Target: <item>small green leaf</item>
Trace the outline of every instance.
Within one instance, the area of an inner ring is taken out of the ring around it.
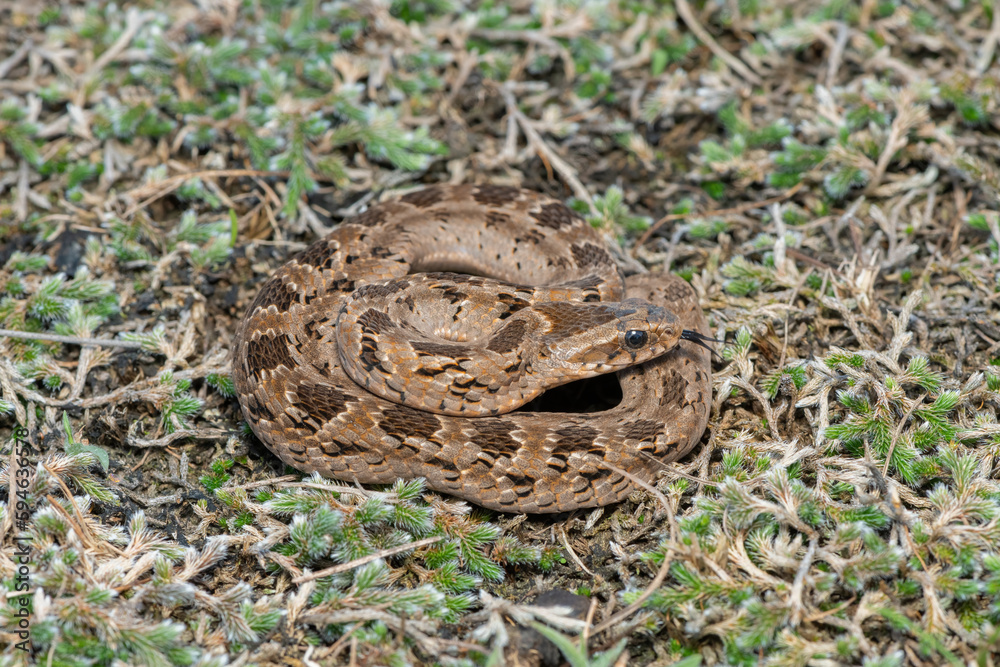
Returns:
[[[88,445],[74,442],[66,445],[65,450],[69,455],[74,455],[82,453],[88,453],[94,456],[101,465],[103,470],[108,472],[110,460],[107,451],[103,448],[93,445]]]
[[[568,637],[559,632],[540,623],[534,622],[530,625],[555,645],[561,652],[571,667],[610,667],[624,651],[627,643],[627,638],[623,639],[614,647],[602,653],[598,653],[589,657],[585,648]]]

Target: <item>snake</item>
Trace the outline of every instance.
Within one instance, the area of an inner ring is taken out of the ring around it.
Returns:
[[[543,514],[597,507],[622,501],[698,444],[706,428],[711,404],[711,362],[707,323],[694,290],[681,276],[647,273],[625,277],[602,234],[572,208],[543,194],[507,185],[434,185],[374,204],[341,224],[275,271],[259,290],[234,333],[231,372],[242,413],[256,436],[284,463],[303,472],[360,484],[387,484],[422,477],[428,488],[501,512]],[[585,383],[570,412],[538,409],[538,397],[553,388],[589,377],[614,374],[622,399],[609,407],[590,397]]]

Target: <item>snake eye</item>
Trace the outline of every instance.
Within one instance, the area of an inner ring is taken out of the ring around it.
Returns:
[[[624,333],[624,346],[632,350],[641,348],[647,343],[648,335],[646,331],[636,330],[630,330]]]

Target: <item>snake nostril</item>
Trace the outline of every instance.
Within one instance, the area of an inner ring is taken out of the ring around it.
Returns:
[[[624,335],[624,343],[627,348],[632,349],[638,349],[642,347],[647,343],[648,337],[647,332],[639,330],[629,330]]]

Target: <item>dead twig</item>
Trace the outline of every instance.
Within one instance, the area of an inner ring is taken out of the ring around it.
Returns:
[[[10,71],[22,61],[32,49],[34,45],[32,39],[27,39],[16,49],[14,53],[6,59],[0,62],[0,79],[4,79]]]
[[[558,531],[564,547],[565,548],[576,565],[588,575],[592,577],[595,576],[593,572],[585,566],[585,565],[576,553],[569,542],[567,534],[564,527],[561,526]]]
[[[300,584],[354,569],[368,563],[376,560],[390,557],[394,555],[433,544],[443,540],[445,536],[434,536],[383,550],[351,561],[306,574],[300,575],[292,579],[293,583]]]
[[[123,217],[128,218],[141,209],[169,194],[184,185],[187,181],[198,178],[239,177],[257,177],[261,176],[288,177],[288,171],[266,171],[250,169],[223,169],[221,170],[203,170],[179,174],[158,182],[151,186],[144,186],[135,189],[125,194],[130,195],[153,188],[155,193],[142,201],[131,206],[125,211]]]
[[[982,43],[975,67],[976,73],[980,75],[984,74],[992,63],[997,45],[1000,41],[1000,0],[994,0],[992,7],[992,22],[990,31]]]
[[[715,55],[745,80],[756,85],[762,85],[763,80],[748,67],[745,63],[722,48],[699,22],[687,0],[676,0],[675,5],[678,14],[684,21],[695,36]]]
[[[673,556],[673,550],[669,546],[664,554],[664,559],[655,577],[639,596],[629,606],[607,619],[591,630],[590,634],[594,636],[611,628],[627,619],[641,609],[646,600],[663,584],[669,571]],[[643,488],[660,501],[664,508],[671,526],[671,533],[675,535],[676,525],[676,517],[668,500],[661,492],[651,485],[624,470],[604,461],[594,461],[599,465],[625,477],[635,484]]]
[[[680,214],[669,214],[657,220],[646,230],[635,244],[632,251],[633,253],[647,242],[649,238],[667,223],[686,219],[716,216],[735,215],[744,213],[757,208],[761,208],[790,199],[803,187],[803,183],[799,182],[781,195],[758,202],[753,202],[730,208],[701,212],[692,212]]]
[[[927,109],[926,105],[914,103],[912,92],[906,91],[900,93],[896,103],[897,114],[891,125],[889,134],[865,192],[871,194],[880,185],[887,169],[895,154],[908,144],[907,133],[915,126],[927,119]]]
[[[520,111],[512,91],[506,85],[498,88],[505,101],[509,115],[525,135],[531,147],[539,157],[548,163],[564,178],[576,197],[586,202],[593,209],[593,203],[590,193],[577,176],[577,171],[551,149],[534,127],[533,122]]]
[[[173,444],[174,442],[188,438],[205,439],[215,439],[229,437],[233,432],[222,429],[181,429],[168,434],[160,438],[152,439],[144,439],[131,437],[127,438],[127,443],[130,447],[137,448],[148,448],[167,447]]]
[[[557,53],[562,61],[564,76],[567,81],[572,81],[575,76],[575,63],[569,50],[553,38],[537,30],[476,29],[471,32],[471,36],[477,37],[491,41],[521,41],[536,44]]]
[[[129,349],[143,349],[143,344],[138,342],[109,339],[86,338],[73,336],[66,336],[54,334],[36,333],[5,329],[0,329],[0,337],[51,342],[55,342],[85,346],[114,347]]]

